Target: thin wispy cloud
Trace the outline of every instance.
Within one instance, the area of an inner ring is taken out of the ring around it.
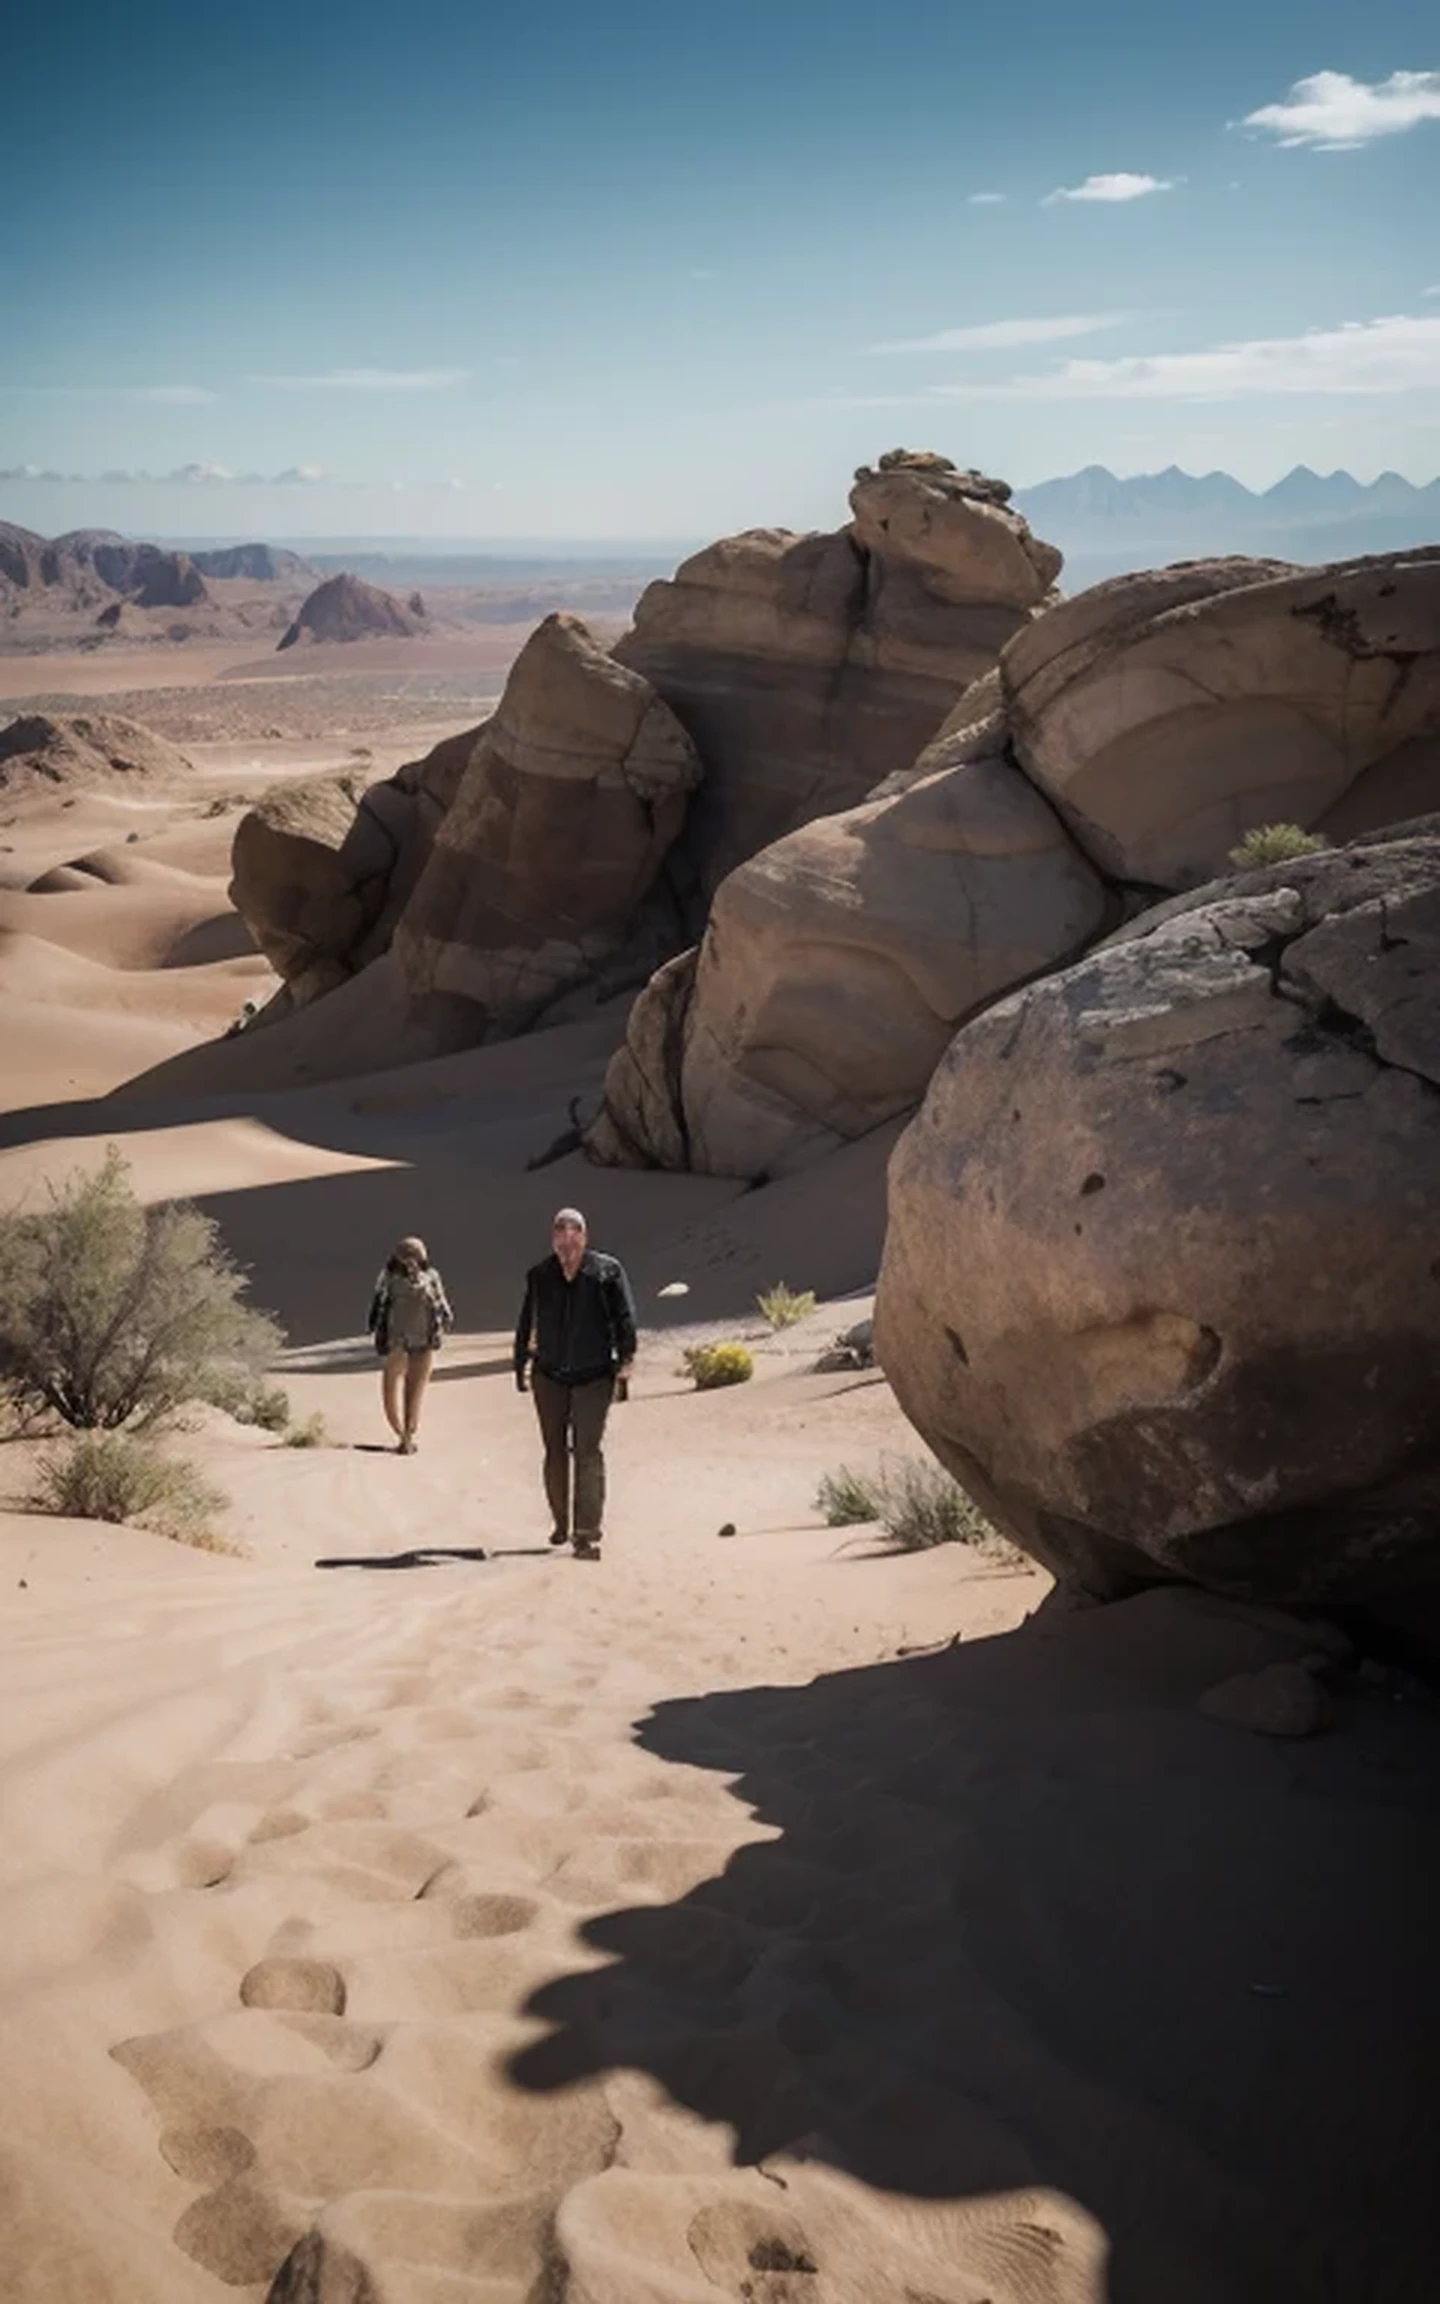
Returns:
[[[274,389],[314,391],[425,393],[448,390],[466,381],[470,371],[454,368],[395,370],[368,368],[341,368],[321,373],[283,374],[262,374],[249,379],[253,384]]]
[[[1315,395],[1376,396],[1440,390],[1440,317],[1397,315],[1279,338],[1245,340],[1189,352],[1123,356],[1109,361],[1071,359],[1052,372],[1014,376],[1002,381],[967,381],[930,387],[929,398],[943,402],[998,398],[1038,401],[1113,400],[1123,401],[1228,400],[1267,395]]]
[[[1426,122],[1440,121],[1440,71],[1396,71],[1384,80],[1369,85],[1341,72],[1323,71],[1295,82],[1285,100],[1266,105],[1245,116],[1242,126],[1276,136],[1282,147],[1337,151],[1357,149],[1382,138],[1406,132]]]
[[[249,472],[240,475],[218,463],[192,462],[161,474],[142,469],[108,469],[95,476],[22,465],[0,470],[0,482],[33,482],[47,484],[128,486],[145,484],[190,487],[264,486],[314,485],[328,482],[332,476],[317,465],[297,465],[270,476]]]
[[[1121,204],[1174,189],[1176,180],[1157,179],[1153,175],[1120,171],[1092,175],[1076,186],[1057,188],[1045,196],[1042,204],[1073,203]]]
[[[0,392],[7,396],[71,400],[103,400],[167,406],[180,406],[210,404],[218,397],[212,390],[186,383],[165,383],[142,386],[128,386],[108,384],[62,385],[36,385],[0,383]]]
[[[866,348],[872,354],[907,354],[946,353],[969,350],[1009,349],[1082,338],[1116,326],[1128,317],[1122,313],[1103,313],[999,320],[942,330],[929,336],[876,344]]]
[[[133,389],[127,396],[141,403],[170,406],[211,404],[218,396],[209,389],[183,383],[147,386]]]
[[[981,191],[968,195],[967,205],[986,206],[1004,204],[1007,198],[1006,194],[996,191]]]

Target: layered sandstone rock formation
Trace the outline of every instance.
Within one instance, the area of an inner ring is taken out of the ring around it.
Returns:
[[[1157,888],[1183,889],[1224,868],[1230,849],[1249,827],[1279,819],[1343,839],[1436,805],[1440,780],[1440,548],[1304,571],[1245,561],[1205,563],[1117,579],[1063,604],[1006,648],[1000,671],[1014,757],[1059,809],[1082,846],[1108,876]]]
[[[1053,1570],[1101,1596],[1168,1577],[1259,1600],[1386,1603],[1440,1581],[1440,816],[1354,846],[1212,884],[1134,923],[1086,959],[995,1006],[956,1036],[891,1164],[889,1233],[875,1322],[878,1354],[909,1417],[994,1520]]]
[[[944,458],[896,451],[855,475],[851,522],[836,533],[799,536],[782,530],[755,530],[714,543],[644,594],[615,658],[646,676],[688,731],[706,768],[706,785],[693,813],[685,844],[703,893],[771,841],[814,817],[855,805],[884,776],[911,763],[968,683],[992,666],[1003,643],[1035,617],[1051,594],[1062,560],[1009,506],[1006,484],[957,469]]]
[[[386,949],[396,920],[417,883],[474,747],[476,730],[445,740],[422,760],[367,788],[351,771],[279,785],[240,820],[232,852],[231,900],[272,965],[287,983],[287,1008],[306,1004],[342,983]]]
[[[1314,571],[1232,559],[1123,578],[1051,608],[1008,641],[996,668],[968,689],[914,765],[888,775],[861,809],[811,824],[735,872],[720,888],[698,959],[642,995],[588,1142],[596,1158],[757,1175],[793,1167],[919,1101],[950,1031],[976,1009],[1040,970],[1057,966],[1158,889],[1185,889],[1220,868],[1246,830],[1279,819],[1340,839],[1440,804],[1440,552],[1417,552]],[[897,1000],[897,971],[926,994],[919,1006]]]
[[[665,969],[637,1002],[626,1044],[609,1068],[604,1112],[590,1135],[591,1152],[606,1162],[671,1165],[736,1176],[780,1175],[910,1109],[960,1023],[1002,991],[1081,952],[1112,917],[1103,883],[1070,841],[1052,809],[1005,758],[982,752],[905,781],[904,789],[794,831],[726,878],[717,894],[697,965]]]
[[[677,720],[641,676],[615,662],[572,615],[553,615],[539,625],[513,667],[498,711],[482,730],[418,884],[398,921],[394,954],[419,1023],[461,1044],[522,1031],[565,991],[595,978],[627,951],[632,982],[682,938],[677,909],[658,882],[702,773],[694,748]]]
[[[303,643],[347,643],[376,637],[410,637],[424,630],[425,618],[389,593],[348,572],[331,577],[314,589],[307,597],[277,645],[281,651]]]

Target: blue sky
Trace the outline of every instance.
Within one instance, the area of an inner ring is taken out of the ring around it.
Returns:
[[[0,236],[0,515],[52,532],[84,523],[173,535],[448,534],[465,538],[690,537],[755,523],[834,524],[854,466],[893,444],[933,447],[1023,485],[1095,460],[1122,471],[1223,465],[1262,486],[1297,462],[1428,479],[1440,471],[1440,28],[1432,3],[1214,0],[1200,10],[1035,0],[1025,10],[894,0],[884,17],[856,0],[616,0],[610,12],[559,0],[523,20],[485,0],[435,0],[413,11],[365,0],[207,11],[165,0],[44,12],[32,1],[6,40],[6,180]]]

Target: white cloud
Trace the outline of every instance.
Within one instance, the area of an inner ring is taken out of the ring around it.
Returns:
[[[1422,292],[1425,297],[1430,298],[1440,297],[1440,283],[1426,287]]]
[[[1007,197],[1004,193],[992,191],[981,191],[968,196],[967,204],[981,206],[1004,204]]]
[[[1281,338],[1248,340],[1190,352],[1126,356],[1106,361],[1075,359],[1048,373],[1016,376],[1004,381],[931,386],[930,397],[942,400],[997,398],[1040,401],[1097,400],[1229,400],[1250,396],[1305,394],[1380,395],[1440,389],[1440,318],[1399,315]]]
[[[251,471],[239,475],[219,464],[191,462],[161,475],[142,469],[107,469],[97,476],[40,469],[30,464],[0,471],[0,481],[30,481],[51,484],[125,486],[141,484],[184,487],[275,486],[326,483],[332,477],[317,465],[298,465],[270,476]]]
[[[469,372],[463,369],[443,368],[400,371],[365,368],[342,368],[319,374],[259,375],[250,380],[256,384],[279,389],[395,392],[429,392],[450,389],[467,380]]]
[[[1061,187],[1046,195],[1042,204],[1049,205],[1061,202],[1082,203],[1124,203],[1175,188],[1175,180],[1162,180],[1147,174],[1115,172],[1092,175],[1075,187]]]
[[[1023,346],[1063,341],[1091,335],[1117,325],[1127,317],[1124,313],[1102,313],[993,321],[943,330],[927,337],[876,344],[867,349],[876,354],[947,352],[976,349],[1011,349]]]
[[[1426,121],[1440,121],[1440,71],[1396,71],[1386,80],[1369,85],[1340,72],[1323,71],[1295,82],[1286,100],[1261,107],[1244,118],[1243,126],[1272,133],[1284,148],[1306,147],[1331,151],[1357,149],[1379,138],[1405,132]]]
[[[323,468],[313,464],[304,464],[288,467],[275,475],[273,484],[286,486],[297,485],[311,485],[325,482],[329,476]]]
[[[210,463],[190,463],[178,468],[165,476],[169,482],[187,485],[222,485],[233,481],[235,474],[225,467]]]

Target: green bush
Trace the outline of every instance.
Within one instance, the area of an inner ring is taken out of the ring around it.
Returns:
[[[284,1444],[289,1448],[310,1449],[328,1445],[328,1435],[323,1415],[317,1412],[309,1417],[303,1424],[296,1426],[287,1433]]]
[[[697,1390],[707,1390],[739,1384],[750,1380],[755,1370],[752,1355],[744,1345],[735,1341],[691,1347],[683,1355],[683,1372],[690,1376]]]
[[[1229,853],[1232,864],[1245,869],[1286,862],[1325,850],[1330,845],[1323,837],[1308,832],[1294,823],[1276,823],[1252,828]]]
[[[234,1409],[236,1421],[276,1434],[286,1433],[291,1421],[291,1404],[286,1390],[278,1386],[261,1386]]]
[[[228,1504],[227,1496],[207,1483],[189,1462],[166,1457],[137,1439],[115,1432],[85,1434],[49,1456],[42,1466],[34,1502],[37,1509],[56,1515],[142,1526],[176,1540],[208,1550],[232,1552],[237,1548],[214,1533],[211,1522]]]
[[[48,1207],[0,1214],[0,1386],[22,1411],[43,1408],[77,1429],[149,1428],[190,1400],[230,1408],[253,1396],[262,1373],[284,1340],[274,1320],[241,1302],[247,1282],[224,1249],[214,1222],[188,1203],[143,1207],[130,1185],[128,1166],[113,1145],[98,1173],[78,1171],[51,1188]]]
[[[771,1329],[776,1332],[799,1323],[815,1310],[817,1300],[813,1291],[795,1292],[782,1282],[756,1297],[757,1308]]]
[[[815,1502],[830,1527],[842,1527],[874,1522],[881,1518],[883,1507],[882,1490],[876,1480],[841,1465],[836,1472],[823,1474],[818,1485]]]

